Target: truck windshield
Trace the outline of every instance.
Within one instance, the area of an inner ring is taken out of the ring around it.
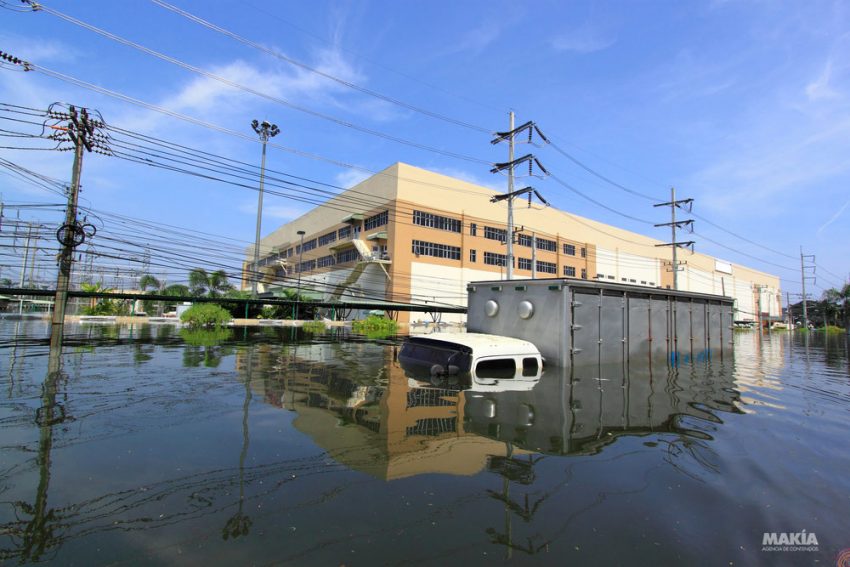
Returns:
[[[445,342],[424,338],[417,337],[408,339],[403,346],[399,354],[399,360],[403,366],[414,366],[428,371],[435,365],[439,365],[443,371],[448,371],[450,366],[456,367],[458,372],[464,373],[470,371],[471,357],[471,348],[460,345],[453,345]]]

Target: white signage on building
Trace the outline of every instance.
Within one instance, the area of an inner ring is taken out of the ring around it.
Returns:
[[[715,271],[728,274],[732,274],[732,264],[728,263],[717,260],[715,260]]]

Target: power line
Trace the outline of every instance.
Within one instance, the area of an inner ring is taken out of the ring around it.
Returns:
[[[199,75],[216,81],[236,89],[315,117],[349,128],[397,143],[449,157],[474,163],[489,165],[489,161],[445,150],[399,137],[363,126],[310,109],[287,100],[255,89],[192,65],[144,46],[50,8],[33,0],[23,0],[32,4],[39,10],[46,12],[59,18],[121,44],[130,47]]]
[[[490,134],[491,130],[407,103],[400,100],[359,85],[313,67],[287,56],[280,52],[248,39],[222,27],[212,23],[162,0],[150,0],[154,3],[206,28],[231,38],[239,42],[270,55],[297,67],[318,75],[352,89],[429,117],[474,130],[481,133]]]

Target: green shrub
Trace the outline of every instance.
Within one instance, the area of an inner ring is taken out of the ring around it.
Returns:
[[[103,299],[93,306],[86,306],[81,308],[81,312],[83,315],[94,316],[113,316],[126,315],[128,312],[126,305],[121,301],[110,299]]]
[[[829,326],[826,326],[824,330],[825,330],[826,334],[842,334],[846,332],[844,328],[836,326],[831,325],[827,325]]]
[[[231,316],[228,311],[217,305],[208,303],[196,304],[183,312],[180,318],[182,322],[186,323],[189,327],[195,329],[199,328],[218,327],[224,327],[231,320]]]
[[[385,338],[394,335],[397,330],[397,323],[393,320],[381,316],[371,315],[365,319],[353,321],[352,328],[354,332],[365,335],[369,338]]]
[[[326,327],[323,321],[308,321],[303,324],[302,328],[305,332],[313,334],[325,332]]]

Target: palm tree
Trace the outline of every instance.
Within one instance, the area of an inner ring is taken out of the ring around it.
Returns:
[[[224,270],[218,270],[209,275],[209,297],[219,297],[223,294],[233,289],[233,285],[229,282],[227,274]]]
[[[212,273],[208,273],[202,268],[194,268],[189,274],[189,287],[192,295],[197,296],[221,297],[222,294],[234,288],[229,282],[225,270],[218,270]]]
[[[139,282],[139,287],[142,292],[146,292],[149,287],[154,291],[161,291],[163,287],[163,282],[162,282],[154,276],[150,274],[145,274],[140,277]]]
[[[199,268],[192,269],[189,274],[189,287],[191,295],[196,296],[201,296],[206,295],[207,291],[209,288],[209,276],[205,269]]]

